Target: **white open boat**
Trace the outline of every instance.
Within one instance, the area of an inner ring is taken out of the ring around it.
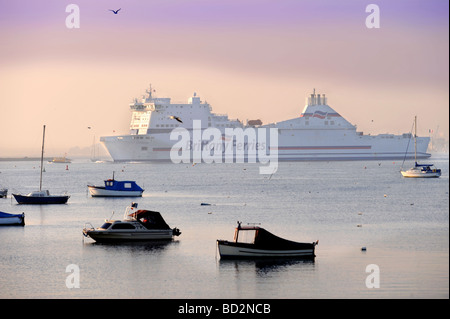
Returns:
[[[11,226],[16,225],[20,226],[24,226],[25,224],[25,215],[24,213],[20,214],[13,214],[2,212],[0,210],[0,225],[4,225]]]
[[[242,226],[239,221],[235,231],[234,239],[232,242],[224,240],[217,240],[219,252],[221,258],[259,258],[263,257],[274,258],[284,258],[293,257],[314,258],[315,256],[315,247],[318,243],[318,241],[310,243],[304,243],[287,240],[274,235],[263,228],[256,226]]]
[[[120,242],[141,241],[164,240],[172,240],[174,236],[179,236],[181,233],[178,228],[170,228],[169,226],[164,220],[159,212],[144,210],[135,210],[137,207],[137,203],[132,203],[125,211],[123,220],[114,220],[110,219],[105,221],[101,227],[95,228],[89,223],[86,224],[83,230],[84,236],[89,237],[98,242]]]

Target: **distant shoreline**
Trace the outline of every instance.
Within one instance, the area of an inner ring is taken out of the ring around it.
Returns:
[[[40,161],[41,157],[29,157],[23,156],[25,157],[0,157],[0,162],[11,161]],[[90,160],[89,156],[71,156],[70,159],[72,160],[76,159],[77,160],[85,160],[83,159]],[[55,158],[53,157],[45,157],[43,158],[44,162],[50,162]],[[109,161],[111,160],[103,157],[98,159],[100,160],[105,161]]]
[[[40,161],[41,158],[39,157],[9,157],[1,158],[0,156],[0,161]],[[52,158],[45,158],[44,156],[44,161],[48,161],[54,159]]]

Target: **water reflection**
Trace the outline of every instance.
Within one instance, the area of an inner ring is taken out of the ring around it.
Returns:
[[[106,251],[123,252],[139,252],[156,253],[160,253],[164,251],[167,247],[179,244],[179,241],[167,241],[155,240],[153,241],[147,241],[125,242],[120,243],[116,242],[107,243],[91,242],[84,242],[84,247],[89,247],[102,248]]]
[[[228,271],[233,270],[237,272],[247,272],[250,270],[254,270],[256,274],[260,276],[264,276],[271,273],[278,272],[283,272],[289,270],[292,268],[299,270],[303,269],[312,270],[314,269],[315,262],[314,258],[300,259],[302,258],[285,258],[281,259],[257,259],[253,260],[247,259],[235,259],[231,260],[225,259],[219,259],[219,269],[224,271]]]

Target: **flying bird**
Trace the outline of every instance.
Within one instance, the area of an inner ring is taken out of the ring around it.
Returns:
[[[169,117],[172,119],[174,119],[181,123],[183,123],[181,119],[179,117],[175,116],[174,117],[173,115]]]
[[[117,13],[122,9],[120,8],[117,10],[110,10],[112,9],[108,10],[111,11],[115,14],[119,14]]]

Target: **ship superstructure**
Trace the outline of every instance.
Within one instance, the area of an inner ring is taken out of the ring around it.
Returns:
[[[306,161],[323,160],[380,160],[389,159],[400,160],[414,158],[414,143],[411,143],[412,133],[406,133],[399,135],[390,134],[366,135],[356,130],[356,126],[350,123],[326,103],[327,99],[324,94],[316,94],[315,90],[307,99],[306,104],[300,116],[281,122],[256,126],[267,129],[274,128],[278,129],[278,160]],[[175,141],[170,139],[170,133],[177,128],[183,128],[191,132],[194,128],[194,123],[201,123],[201,131],[211,127],[219,129],[226,140],[225,129],[242,129],[253,128],[255,124],[261,124],[260,121],[249,121],[245,124],[239,120],[229,119],[227,115],[212,113],[212,107],[206,102],[202,102],[195,92],[186,104],[172,103],[170,98],[159,98],[151,96],[154,91],[150,88],[139,102],[136,98],[129,106],[132,112],[130,128],[130,134],[126,135],[101,137],[100,141],[104,144],[114,161],[147,161],[170,160],[170,152]],[[431,156],[426,152],[429,144],[429,137],[417,137],[417,158],[427,158]]]

